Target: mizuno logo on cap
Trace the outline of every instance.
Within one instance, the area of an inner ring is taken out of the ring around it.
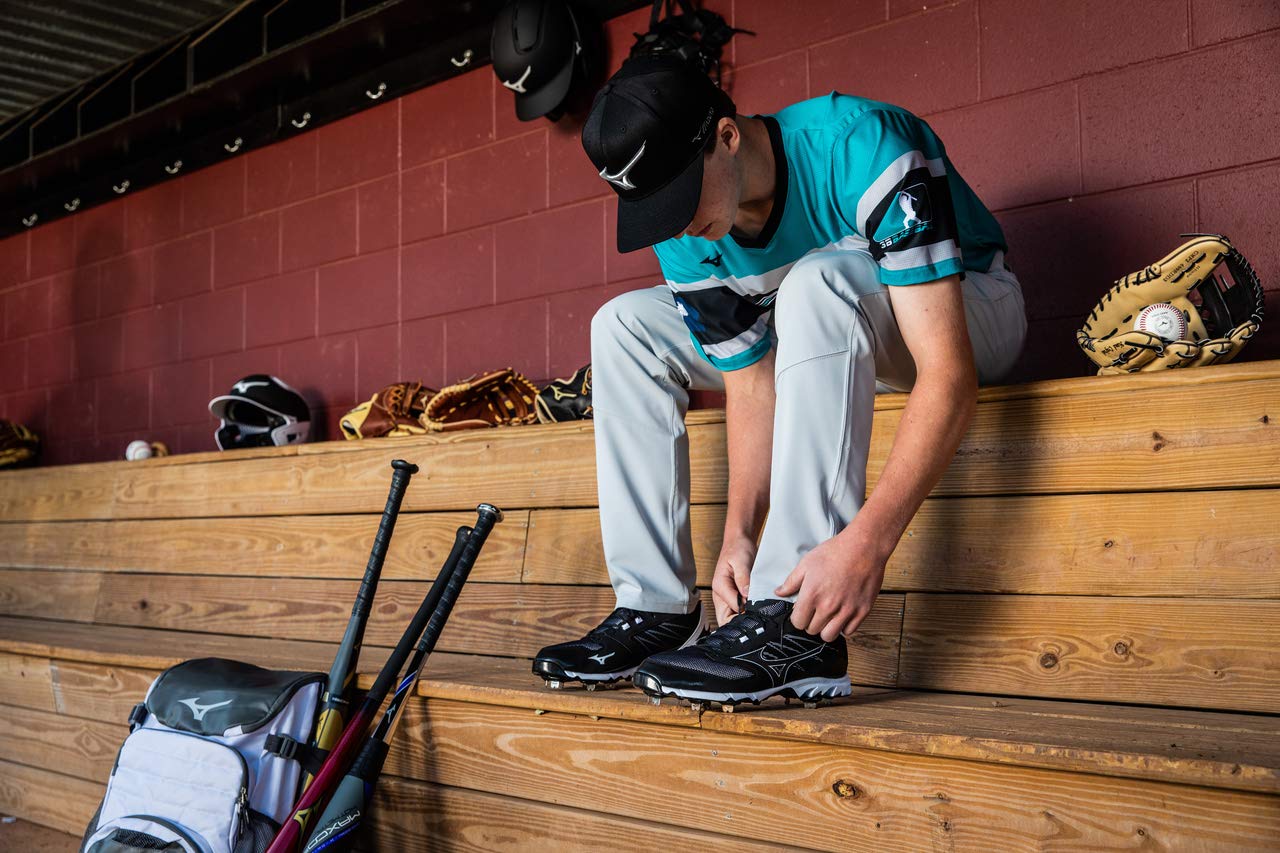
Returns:
[[[232,387],[233,393],[244,394],[250,387],[267,387],[271,383],[263,381],[250,381],[242,380],[235,383]]]
[[[629,173],[645,152],[646,143],[642,143],[629,162],[618,172],[610,174],[607,169],[601,169],[599,173],[601,178],[622,189],[633,189],[637,187],[629,180]]]
[[[531,72],[531,65],[529,65],[519,79],[513,83],[505,80],[501,81],[503,86],[518,93],[527,93],[524,84]]]

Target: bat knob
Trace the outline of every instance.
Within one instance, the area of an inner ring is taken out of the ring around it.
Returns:
[[[392,468],[398,471],[406,471],[411,474],[415,474],[419,471],[419,467],[415,464],[402,459],[394,459],[391,464]]]
[[[483,517],[490,517],[494,523],[499,523],[503,521],[504,517],[504,513],[496,507],[487,503],[481,503],[477,508],[477,512]]]

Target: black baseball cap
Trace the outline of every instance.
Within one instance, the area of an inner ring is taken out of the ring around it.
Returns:
[[[700,199],[703,170],[703,150],[720,117],[735,115],[735,103],[703,72],[678,57],[661,55],[630,58],[596,95],[581,135],[584,151],[618,195],[617,247],[620,252],[631,252],[674,237],[690,225]]]

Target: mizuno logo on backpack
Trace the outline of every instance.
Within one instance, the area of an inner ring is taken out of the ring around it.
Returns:
[[[180,700],[179,703],[191,708],[195,721],[202,721],[207,712],[214,709],[228,705],[233,701],[230,699],[215,703],[203,705],[198,702],[199,697],[194,697]]]

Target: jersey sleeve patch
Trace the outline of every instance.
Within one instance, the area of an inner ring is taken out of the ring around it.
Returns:
[[[879,266],[882,284],[920,283],[959,272],[963,268],[958,231],[946,165],[940,143],[924,123],[910,115],[875,112],[856,126],[833,151],[833,168],[842,209],[846,219],[869,242],[869,251]]]

